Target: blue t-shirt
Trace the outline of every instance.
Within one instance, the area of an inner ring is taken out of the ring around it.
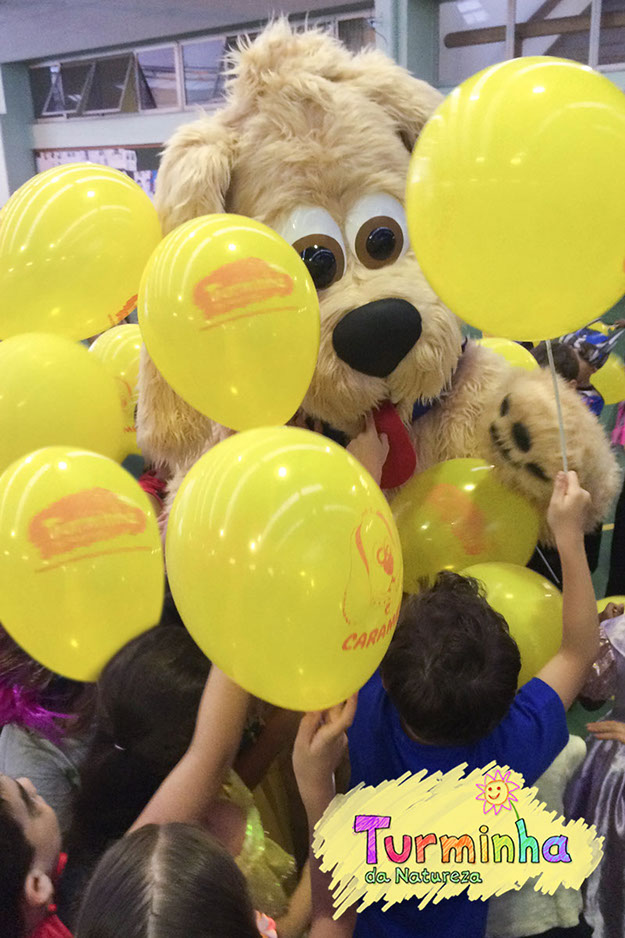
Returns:
[[[352,787],[362,782],[371,786],[425,769],[430,773],[450,771],[466,761],[468,773],[493,761],[509,767],[523,775],[526,785],[531,786],[546,770],[569,740],[564,707],[554,690],[538,678],[531,680],[518,693],[507,715],[489,736],[472,745],[449,747],[423,745],[412,740],[402,729],[399,716],[383,688],[380,676],[377,671],[360,692],[356,717],[348,734]],[[464,893],[418,910],[418,899],[410,899],[394,905],[383,913],[381,904],[372,905],[358,915],[354,938],[480,938],[485,932],[488,902],[470,899]]]

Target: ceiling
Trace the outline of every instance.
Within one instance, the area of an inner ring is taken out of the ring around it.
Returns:
[[[281,12],[301,14],[363,6],[363,3],[338,3],[331,0],[212,0],[0,0],[0,63],[38,59],[122,45],[258,22],[272,14]]]

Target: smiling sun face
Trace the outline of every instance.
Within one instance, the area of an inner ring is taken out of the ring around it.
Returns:
[[[519,789],[519,785],[510,780],[510,769],[504,776],[500,769],[485,776],[485,782],[476,786],[481,792],[475,799],[479,801],[484,801],[483,809],[485,814],[492,810],[497,815],[502,809],[512,810],[512,801],[518,801],[512,792]]]

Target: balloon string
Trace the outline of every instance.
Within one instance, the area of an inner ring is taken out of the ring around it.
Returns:
[[[551,341],[547,339],[546,345],[549,364],[551,372],[555,396],[558,420],[560,440],[563,468],[565,472],[568,472],[568,462],[566,448],[566,440],[563,422],[561,404],[557,378],[552,351]]]
[[[537,545],[536,550],[545,566],[552,578],[555,585],[560,586],[561,582],[548,562],[546,557],[542,551],[539,545]]]

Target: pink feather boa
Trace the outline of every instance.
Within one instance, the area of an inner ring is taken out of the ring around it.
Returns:
[[[63,731],[57,722],[66,719],[71,715],[49,710],[41,705],[37,694],[16,685],[7,686],[0,683],[0,727],[9,724],[15,724],[35,731],[53,743],[58,743],[63,737]]]

